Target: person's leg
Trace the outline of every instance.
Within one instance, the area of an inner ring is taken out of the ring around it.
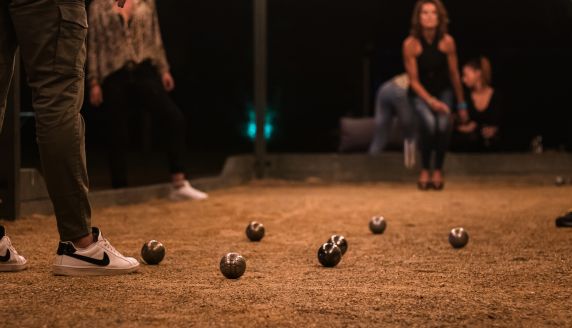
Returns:
[[[128,174],[126,154],[128,153],[129,143],[129,102],[128,98],[129,94],[129,73],[123,70],[113,74],[106,78],[102,84],[102,92],[104,99],[103,105],[108,114],[109,139],[107,140],[110,172],[112,187],[117,188],[127,187],[128,183]]]
[[[0,4],[0,134],[2,130],[3,119],[6,109],[8,93],[10,88],[14,67],[15,52],[17,47],[16,38],[13,28],[12,21],[9,14],[8,6],[8,2],[2,1]]]
[[[451,114],[444,114],[440,113],[436,115],[436,123],[435,146],[436,155],[435,162],[435,170],[441,171],[443,167],[446,153],[448,149],[451,137],[452,127],[452,118]],[[447,90],[440,96],[440,100],[445,103],[451,108],[453,108],[453,95],[451,91]]]
[[[416,123],[415,116],[411,107],[411,103],[408,98],[406,90],[396,90],[394,98],[395,109],[402,129],[403,136],[405,140],[414,140],[416,131]]]
[[[427,189],[427,185],[429,182],[429,171],[431,168],[431,160],[434,144],[435,126],[436,122],[434,113],[424,101],[418,97],[414,97],[412,100],[412,106],[418,118],[419,126],[419,138],[418,142],[422,160],[422,169],[418,180],[419,184],[418,184],[421,189]]]
[[[419,139],[418,141],[422,159],[422,169],[427,170],[431,170],[431,158],[435,140],[435,127],[436,121],[434,113],[424,101],[417,97],[414,97],[412,103],[413,108],[418,118],[418,125]]]
[[[149,110],[155,122],[160,125],[162,133],[166,135],[167,147],[167,152],[169,163],[169,170],[171,174],[184,173],[185,169],[185,165],[184,161],[186,149],[186,119],[184,115],[165,90],[158,76],[152,67],[144,65],[137,73],[135,78],[136,82],[134,87],[137,91],[142,105]]]
[[[435,158],[435,166],[432,179],[435,189],[439,190],[443,188],[443,172],[442,172],[446,154],[450,143],[452,128],[452,118],[451,114],[446,114],[440,113],[436,115]],[[453,95],[451,91],[447,90],[440,96],[440,100],[445,103],[451,108],[453,108]]]
[[[7,98],[10,86],[14,68],[14,62],[16,47],[16,40],[11,19],[9,15],[7,2],[3,1],[0,5],[0,135],[2,130],[3,117],[6,110]],[[11,242],[10,238],[6,234],[5,228],[0,224],[0,272],[11,272],[24,270],[27,266],[27,262],[25,258],[18,254]]]
[[[395,111],[401,126],[404,143],[404,156],[405,166],[408,168],[413,168],[415,164],[416,147],[415,142],[415,137],[416,123],[414,114],[412,110],[410,102],[407,95],[407,90],[406,90],[397,86],[394,89],[394,105]]]
[[[11,14],[32,93],[36,119],[37,140],[40,151],[44,176],[49,194],[53,204],[61,240],[73,240],[88,239],[91,232],[91,208],[87,197],[88,185],[84,144],[84,122],[80,112],[83,100],[84,84],[85,38],[87,34],[87,22],[83,1],[69,2],[58,4],[53,0],[23,1],[13,0],[10,7]]]
[[[375,123],[374,136],[368,152],[372,155],[379,154],[384,150],[387,143],[393,117],[393,108],[392,104],[394,96],[387,84],[384,84],[379,90],[376,98],[375,113],[374,119]]]
[[[104,275],[126,273],[136,271],[139,265],[136,259],[124,257],[113,248],[101,235],[99,229],[91,226],[91,208],[87,197],[88,185],[84,144],[84,122],[79,112],[83,102],[85,49],[85,40],[87,33],[87,20],[84,0],[71,1],[40,0],[32,1],[11,0],[10,13],[21,50],[23,61],[33,95],[33,104],[36,114],[37,136],[46,184],[54,209],[61,241],[59,245],[53,269],[55,274],[66,275]]]
[[[196,199],[198,200],[208,198],[208,195],[192,187],[186,178],[185,172],[186,166],[184,162],[186,150],[186,119],[184,115],[165,90],[158,76],[155,71],[151,66],[147,67],[144,65],[137,73],[135,87],[141,96],[140,100],[150,111],[153,116],[155,121],[159,123],[163,132],[167,137],[167,152],[173,188],[170,194],[170,198],[174,200]]]

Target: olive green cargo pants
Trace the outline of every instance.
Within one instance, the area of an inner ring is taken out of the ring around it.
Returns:
[[[84,141],[84,121],[80,114],[84,93],[84,64],[86,56],[87,17],[84,0],[0,0],[0,128],[5,114],[7,96],[14,67],[15,52],[19,45],[25,70],[27,74],[27,81],[32,90],[34,111],[36,116],[36,131],[43,172],[49,194],[53,204],[61,241],[73,240],[85,236],[91,232],[91,208],[87,197],[88,187]]]

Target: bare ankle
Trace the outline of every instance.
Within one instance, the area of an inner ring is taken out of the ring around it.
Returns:
[[[433,173],[432,179],[435,180],[441,181],[443,179],[443,175],[441,170],[435,170]]]
[[[185,175],[182,173],[177,173],[172,175],[172,185],[177,188],[183,187],[186,180],[186,179]]]

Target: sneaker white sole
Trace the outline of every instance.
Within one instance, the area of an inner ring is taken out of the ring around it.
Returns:
[[[118,268],[94,267],[82,268],[66,266],[53,265],[53,274],[60,276],[98,276],[119,275],[133,273],[139,270],[139,264],[135,265],[136,266],[125,268]]]
[[[27,269],[27,263],[23,263],[25,264],[1,264],[0,267],[0,272],[15,272],[22,271],[26,269]]]
[[[183,196],[179,195],[171,195],[167,198],[169,198],[169,200],[177,202],[182,201],[199,201],[208,199],[208,196],[192,197]]]

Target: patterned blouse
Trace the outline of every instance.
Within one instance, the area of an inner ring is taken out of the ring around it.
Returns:
[[[140,63],[146,60],[150,60],[161,74],[169,71],[169,65],[166,58],[160,31],[156,9],[155,0],[134,0],[130,20],[126,25],[122,16],[112,8],[117,5],[115,0],[93,0],[90,5],[89,10],[88,59],[88,77],[91,83],[97,82],[101,84],[106,77],[124,67],[126,63],[131,62]]]

